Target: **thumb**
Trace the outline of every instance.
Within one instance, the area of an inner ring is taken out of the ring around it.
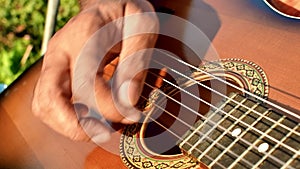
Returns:
[[[124,106],[128,109],[125,111],[120,111],[125,118],[122,122],[125,123],[131,121],[137,121],[141,114],[138,110],[134,108],[138,101],[143,88],[147,70],[151,59],[153,48],[155,45],[159,26],[156,14],[152,13],[147,13],[153,11],[151,5],[145,1],[131,1],[125,6],[124,21],[122,39],[122,43],[119,63],[116,70],[114,75],[113,80],[112,90],[114,94],[114,100],[118,103],[119,101],[120,107]]]
[[[85,131],[86,133],[94,143],[98,144],[106,142],[110,139],[111,135],[110,131],[107,126],[106,126],[99,120],[95,118],[89,117],[85,118],[83,118],[79,120],[79,122],[82,127]]]
[[[81,103],[75,103],[74,106],[75,111],[79,119],[79,123],[81,128],[83,129],[85,133],[89,138],[91,140],[95,143],[97,144],[105,142],[109,140],[110,138],[110,131],[108,127],[103,123],[99,120],[102,117],[100,116],[95,116],[93,113],[88,107]]]
[[[128,80],[124,82],[123,82],[120,87],[117,96],[120,103],[120,104],[127,108],[125,112],[122,112],[127,114],[123,114],[125,118],[121,121],[121,122],[125,124],[130,123],[134,121],[135,122],[139,120],[141,115],[139,110],[138,110],[135,108],[134,107],[137,103],[140,97],[143,87],[143,83],[139,82],[141,81],[133,80]]]
[[[143,88],[145,84],[144,82],[147,74],[149,60],[152,53],[152,49],[141,49],[121,60],[120,61],[115,72],[112,80],[111,89],[114,103],[121,114],[124,118],[122,123],[134,122],[138,121],[141,116],[141,112],[135,107],[141,95]]]
[[[137,80],[126,80],[126,81],[122,83],[119,89],[118,96],[121,104],[127,107],[130,107],[136,105],[138,101],[140,95],[142,91],[143,85],[143,83]]]

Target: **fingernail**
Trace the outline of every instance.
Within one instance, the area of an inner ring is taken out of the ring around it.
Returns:
[[[88,107],[81,103],[74,103],[74,107],[75,111],[79,117],[83,117],[87,115],[89,110],[88,111]]]
[[[135,81],[131,81],[127,80],[129,81],[125,81],[121,86],[119,90],[119,97],[121,104],[122,104],[127,107],[134,107],[139,98],[140,91],[141,89],[139,83]]]
[[[126,124],[131,124],[139,121],[141,117],[141,113],[140,111],[136,109],[132,109],[131,111],[126,113],[128,115],[125,115],[125,117],[122,121],[121,119],[121,123]]]

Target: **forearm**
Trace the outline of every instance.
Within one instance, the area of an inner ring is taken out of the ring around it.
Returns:
[[[116,1],[120,3],[125,1],[129,1],[127,0],[78,0],[80,7],[80,9],[81,11],[90,7],[100,2],[107,1],[111,2],[112,1]]]

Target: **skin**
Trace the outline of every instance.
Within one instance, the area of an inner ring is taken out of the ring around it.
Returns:
[[[88,68],[93,64],[98,62],[99,57],[95,56],[85,56],[84,62],[80,62],[78,58],[84,46],[92,36],[97,31],[110,22],[122,17],[134,14],[153,11],[152,6],[147,2],[143,0],[112,0],[106,1],[86,0],[80,2],[81,6],[81,10],[79,14],[75,16],[60,30],[56,33],[50,41],[43,61],[43,65],[39,79],[35,88],[32,105],[33,113],[41,119],[47,125],[59,133],[73,140],[87,141],[91,139],[95,142],[99,143],[109,140],[111,131],[98,119],[84,116],[91,107],[81,97],[80,93],[76,95],[73,83],[76,76],[74,69],[78,63],[80,67]],[[129,72],[133,72],[141,66],[147,66],[150,59],[140,59],[133,54],[143,49],[153,48],[158,37],[154,34],[144,34],[126,38],[109,50],[96,71],[96,78],[87,74],[85,79],[79,79],[82,86],[94,85],[94,94],[97,104],[95,108],[99,114],[107,120],[114,122],[128,124],[138,120],[140,116],[139,112],[132,110],[140,95],[145,77],[145,73],[141,72],[130,76]],[[140,20],[124,20],[122,24],[116,26],[103,34],[96,34],[95,41],[102,42],[101,44],[110,44],[112,39],[117,38],[113,35],[120,33],[124,38],[133,29],[139,25],[143,25],[154,30],[158,29],[157,21],[155,17],[147,17]],[[118,74],[115,76],[117,87],[117,94],[113,95],[111,88],[106,78],[104,79],[106,67],[119,56]],[[128,67],[129,62],[120,67],[120,63],[129,58],[133,59]],[[99,43],[93,43],[90,51],[97,50]],[[150,54],[145,54],[149,58]]]

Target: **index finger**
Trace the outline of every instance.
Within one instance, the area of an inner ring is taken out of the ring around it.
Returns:
[[[157,37],[158,28],[159,26],[156,14],[153,11],[152,6],[145,1],[132,1],[126,5],[125,9],[125,13],[123,31],[122,47],[120,55],[120,60],[117,69],[114,81],[114,86],[118,93],[117,99],[124,105],[131,106],[136,104],[141,93],[146,74],[146,71],[142,71],[147,69],[152,55],[152,50],[155,45]]]

